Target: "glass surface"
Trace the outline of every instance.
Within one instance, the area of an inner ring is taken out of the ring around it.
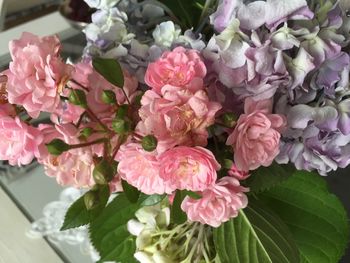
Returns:
[[[44,174],[43,167],[35,162],[27,166],[21,167],[22,168],[8,166],[5,162],[0,162],[0,185],[9,196],[28,219],[31,222],[35,221],[43,217],[43,209],[45,205],[53,201],[59,200],[59,194],[65,189],[57,184],[55,178],[50,178]],[[76,263],[88,263],[92,262],[89,256],[83,255],[78,245],[72,245],[62,242],[58,244],[54,244],[48,240],[46,240],[49,244],[63,260],[63,262]],[[83,33],[77,33],[76,35],[66,40],[62,41],[62,55],[65,59],[69,59],[72,61],[79,59],[85,46],[85,37]],[[0,65],[2,69],[7,68],[7,65]]]

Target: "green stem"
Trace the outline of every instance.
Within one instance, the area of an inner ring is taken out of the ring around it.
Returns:
[[[70,146],[70,150],[71,149],[81,148],[89,146],[96,144],[103,143],[106,141],[106,138],[101,138],[90,142],[78,144],[68,145]]]

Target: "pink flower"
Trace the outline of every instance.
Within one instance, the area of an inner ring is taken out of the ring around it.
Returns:
[[[214,123],[216,113],[221,107],[220,103],[210,102],[208,97],[204,90],[200,90],[194,93],[181,89],[182,88],[167,85],[162,88],[160,95],[151,90],[147,91],[142,98],[141,103],[142,106],[139,112],[141,119],[136,129],[139,133],[144,135],[153,134],[159,141],[157,149],[159,153],[164,151],[177,145],[198,146],[206,146],[208,134],[207,127]]]
[[[145,80],[146,84],[153,88],[154,91],[160,94],[162,87],[167,84],[179,87],[191,86],[195,84],[194,86],[198,86],[197,82],[201,83],[199,86],[203,83],[203,79],[207,72],[206,68],[204,63],[199,55],[198,51],[194,50],[187,50],[182,47],[177,47],[172,51],[164,52],[160,59],[153,63],[149,64],[145,76]]]
[[[220,165],[216,160],[211,151],[201,147],[193,147],[179,146],[165,152],[159,156],[160,170],[160,177],[164,179],[164,181],[168,183],[175,189],[197,191],[203,191],[216,182],[217,175],[216,171],[220,169]]]
[[[55,36],[51,36],[40,38],[29,33],[23,33],[19,40],[10,41],[10,52],[13,60],[10,64],[9,70],[4,72],[8,78],[7,89],[9,103],[21,105],[25,108],[30,116],[34,118],[38,117],[41,111],[54,112],[58,105],[60,100],[60,95],[73,69],[72,66],[65,64],[59,56],[60,44],[59,39]]]
[[[244,193],[249,191],[248,189],[241,186],[238,180],[232,177],[223,177],[214,185],[205,190],[201,194],[202,198],[197,200],[191,198],[187,196],[183,201],[181,205],[182,210],[187,214],[189,220],[202,223],[203,224],[207,224],[213,227],[219,227],[223,223],[238,215],[239,211],[247,206],[248,200]]]
[[[56,126],[42,124],[38,126],[44,137],[44,143],[39,147],[40,155],[38,158],[38,162],[44,165],[45,173],[50,177],[55,177],[58,183],[65,186],[84,187],[92,187],[95,183],[92,174],[94,168],[93,155],[90,147],[74,149],[65,152],[58,156],[54,156],[48,153],[45,143],[49,142],[56,138],[61,139],[70,144],[75,144],[80,143],[78,138],[79,134],[78,130],[73,124],[54,125]]]
[[[234,163],[231,167],[231,168],[228,172],[229,175],[239,180],[243,180],[247,179],[250,175],[248,171],[245,171],[239,170],[235,164]]]
[[[0,110],[0,160],[5,160],[9,161],[10,165],[19,165],[17,166],[26,165],[31,163],[33,159],[39,155],[38,147],[42,142],[43,138],[39,130],[33,127],[29,126],[18,117],[13,118],[4,114],[3,115]]]
[[[134,143],[129,143],[121,146],[117,154],[116,159],[119,163],[118,168],[118,172],[122,179],[126,180],[130,184],[137,188],[142,192],[149,195],[154,194],[163,194],[165,193],[170,194],[174,189],[170,188],[168,184],[159,176],[159,164],[156,152],[147,152],[143,150],[141,145]]]
[[[247,171],[256,169],[260,166],[269,166],[273,161],[279,152],[280,138],[280,133],[286,125],[286,121],[284,115],[275,114],[271,114],[272,108],[272,101],[270,100],[255,101],[248,97],[245,102],[245,114],[241,115],[233,132],[227,139],[227,145],[232,145],[234,150],[234,160],[239,170]]]

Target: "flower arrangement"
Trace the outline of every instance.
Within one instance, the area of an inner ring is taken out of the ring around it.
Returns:
[[[27,165],[35,159],[44,166],[46,174],[62,185],[86,189],[85,194],[74,203],[67,212],[62,231],[88,224],[91,241],[101,258],[99,262],[229,262],[298,262],[337,263],[344,253],[348,239],[348,220],[341,202],[328,191],[322,176],[350,164],[350,98],[349,80],[350,60],[348,52],[350,26],[344,1],[318,0],[269,0],[265,1],[225,0],[171,0],[151,1],[85,0],[90,7],[97,9],[85,31],[88,43],[81,61],[73,65],[65,63],[60,56],[60,42],[56,36],[39,37],[26,33],[10,43],[12,62],[1,78],[0,123],[0,159],[8,161],[12,165]],[[45,112],[50,114],[51,124],[37,124],[32,121]]]

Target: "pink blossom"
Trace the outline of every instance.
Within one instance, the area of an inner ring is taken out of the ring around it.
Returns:
[[[130,184],[137,188],[142,192],[149,195],[154,194],[163,194],[165,193],[170,194],[174,189],[169,187],[169,186],[159,175],[159,163],[156,152],[147,152],[143,150],[141,145],[134,143],[129,143],[121,146],[117,154],[116,159],[119,163],[118,168],[118,172],[122,179],[126,180]]]
[[[146,84],[153,88],[154,91],[160,94],[162,87],[167,84],[179,87],[194,86],[198,87],[198,84],[194,84],[200,82],[199,87],[203,83],[203,79],[207,72],[206,68],[204,63],[199,55],[198,51],[194,50],[187,50],[182,47],[177,47],[172,51],[164,52],[160,59],[153,63],[149,64],[145,76],[145,80]]]
[[[157,137],[159,143],[157,149],[160,153],[177,145],[198,146],[206,146],[208,134],[207,127],[214,123],[216,113],[222,106],[218,103],[209,101],[208,97],[204,90],[200,90],[194,93],[173,86],[167,85],[162,88],[161,93],[162,96],[151,90],[146,91],[141,101],[142,106],[139,112],[141,120],[137,126],[136,130],[140,133],[144,135],[152,134]]]
[[[245,171],[257,169],[260,166],[270,166],[276,156],[278,155],[281,135],[280,133],[286,125],[286,121],[284,115],[275,114],[271,114],[272,108],[272,100],[267,100],[255,101],[248,97],[245,102],[245,114],[241,115],[234,130],[227,139],[227,145],[232,145],[234,150],[234,160],[238,169]]]
[[[65,64],[59,56],[60,47],[60,43],[57,36],[51,36],[40,38],[29,33],[23,33],[19,40],[14,40],[10,42],[10,52],[13,60],[10,64],[9,70],[4,72],[8,78],[7,89],[9,103],[21,105],[25,108],[30,116],[34,118],[38,117],[41,111],[54,112],[58,105],[60,100],[60,95],[73,69],[72,66]]]
[[[247,206],[248,200],[245,194],[249,190],[241,186],[238,180],[232,177],[222,177],[216,184],[209,187],[201,193],[202,198],[197,200],[193,199],[188,196],[184,199],[181,205],[182,210],[187,214],[189,220],[202,223],[203,224],[207,224],[213,227],[219,227],[223,223],[238,215],[239,211]]]
[[[159,156],[160,168],[160,177],[164,179],[164,181],[170,184],[174,189],[197,191],[203,191],[211,185],[215,183],[217,177],[217,173],[216,171],[220,169],[220,165],[216,160],[211,151],[201,147],[193,147],[179,146],[165,152]]]
[[[235,164],[232,164],[232,165],[229,171],[228,172],[229,175],[239,180],[243,180],[247,179],[250,175],[248,171],[245,171],[239,170]]]
[[[64,140],[67,144],[75,144],[80,143],[78,138],[79,134],[78,130],[73,124],[65,124],[52,126],[52,125],[41,124],[39,127],[44,137],[44,143],[39,147],[40,155],[38,158],[39,163],[44,164],[45,173],[50,177],[55,177],[58,183],[65,186],[84,187],[92,187],[95,183],[92,174],[94,168],[93,155],[90,147],[74,149],[65,152],[58,156],[54,156],[48,153],[45,143],[49,142],[56,138]]]
[[[0,160],[5,160],[9,161],[10,165],[19,165],[17,166],[26,165],[31,163],[33,159],[39,155],[38,147],[42,142],[43,138],[39,130],[33,127],[29,126],[18,117],[13,118],[4,114],[3,115],[0,110]]]

